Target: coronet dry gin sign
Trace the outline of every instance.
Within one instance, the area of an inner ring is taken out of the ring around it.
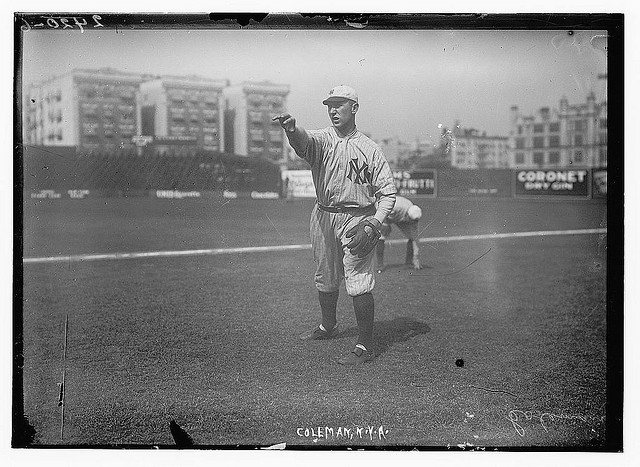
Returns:
[[[572,196],[589,197],[589,171],[585,169],[565,170],[524,170],[514,171],[514,183],[515,195],[551,195]]]

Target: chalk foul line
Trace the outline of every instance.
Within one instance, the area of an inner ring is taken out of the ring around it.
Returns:
[[[225,248],[186,250],[118,253],[70,255],[39,257],[29,257],[23,258],[23,264],[44,263],[62,263],[107,260],[138,259],[164,257],[199,256],[233,254],[274,252],[294,250],[311,250],[311,244],[301,244],[297,245],[282,245],[251,247]],[[475,235],[447,236],[439,237],[426,237],[418,239],[420,243],[446,242],[501,239],[531,237],[579,235],[606,234],[607,228],[564,230],[554,231],[542,231],[499,233]],[[397,244],[406,243],[406,239],[386,240],[387,244]]]

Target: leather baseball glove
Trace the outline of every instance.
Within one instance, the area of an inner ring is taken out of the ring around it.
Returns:
[[[352,238],[346,246],[352,254],[356,255],[361,258],[365,257],[372,251],[381,235],[379,228],[370,219],[365,219],[352,228],[346,233],[346,237]]]

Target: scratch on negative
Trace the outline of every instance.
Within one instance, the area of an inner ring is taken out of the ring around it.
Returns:
[[[271,220],[268,215],[265,214],[265,215],[271,224],[278,234],[279,235],[283,238],[284,238],[278,230],[274,224]]]
[[[435,221],[433,219],[430,223],[425,226],[417,236],[418,239],[422,233]]]
[[[485,253],[480,256],[464,267],[452,272],[447,273],[429,274],[415,274],[410,272],[409,275],[416,276],[427,276],[431,277],[440,276],[445,276],[457,274],[466,269],[478,261],[486,255],[491,251],[490,247]]]

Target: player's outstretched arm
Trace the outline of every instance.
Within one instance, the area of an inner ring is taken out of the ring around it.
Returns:
[[[284,129],[290,144],[299,156],[303,154],[307,146],[308,140],[307,132],[301,127],[296,124],[296,119],[288,113],[283,113],[272,117],[272,121],[278,121],[281,127]]]

